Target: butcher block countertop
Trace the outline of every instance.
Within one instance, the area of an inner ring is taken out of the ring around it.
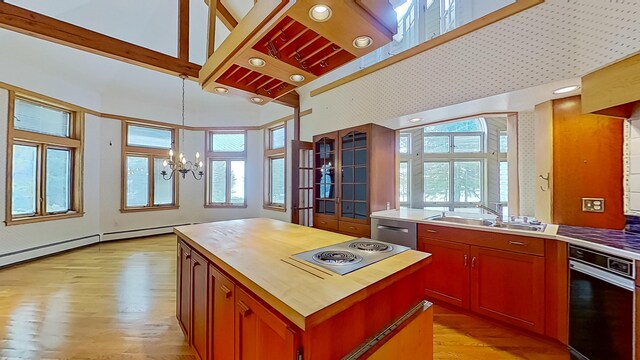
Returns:
[[[238,284],[248,289],[303,330],[318,324],[370,295],[376,291],[420,269],[429,263],[430,254],[411,250],[396,255],[342,276],[319,267],[292,259],[291,255],[353,239],[353,237],[265,218],[255,218],[208,223],[176,227],[173,231],[188,244],[233,278]]]

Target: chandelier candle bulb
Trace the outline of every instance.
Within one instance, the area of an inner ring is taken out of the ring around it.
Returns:
[[[182,164],[186,164],[186,158],[182,157],[182,162],[181,160]]]
[[[169,161],[165,160],[163,162],[163,167],[167,167],[168,166],[168,162]]]
[[[170,158],[173,159],[174,153],[172,149],[170,149],[169,154]]]

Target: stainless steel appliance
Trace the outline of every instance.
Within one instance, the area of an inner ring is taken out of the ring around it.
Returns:
[[[571,245],[569,257],[570,277],[569,344],[573,359],[588,359],[592,360],[607,359],[625,360],[633,358],[634,288],[634,268],[632,260],[610,255],[597,251]]]
[[[324,268],[338,274],[343,275],[410,249],[408,247],[372,240],[365,238],[360,238],[341,243],[304,252],[293,255],[294,259],[301,260]]]
[[[408,247],[412,249],[417,249],[417,224],[413,222],[371,218],[371,237],[376,240],[387,242]]]

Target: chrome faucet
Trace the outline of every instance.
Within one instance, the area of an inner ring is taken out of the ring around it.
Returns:
[[[496,204],[496,206],[497,210],[494,210],[482,204],[478,204],[477,207],[484,210],[489,213],[496,216],[496,223],[500,224],[503,223],[503,219],[502,208],[503,208],[502,204]]]

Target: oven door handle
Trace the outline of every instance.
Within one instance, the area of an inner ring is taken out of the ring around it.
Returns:
[[[610,273],[574,260],[569,260],[569,266],[570,270],[574,270],[585,274],[606,282],[627,290],[631,291],[635,291],[635,284],[633,280],[625,278],[621,276]]]

